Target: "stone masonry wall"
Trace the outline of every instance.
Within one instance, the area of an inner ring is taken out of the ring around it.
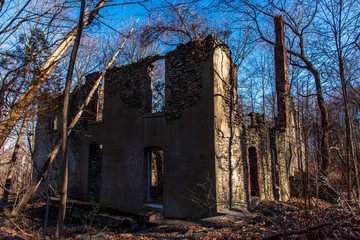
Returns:
[[[217,192],[217,209],[228,208],[242,208],[246,202],[246,198],[244,180],[244,166],[241,157],[241,146],[240,137],[242,129],[240,127],[241,118],[239,113],[235,111],[236,99],[236,86],[233,74],[233,66],[231,60],[231,54],[229,50],[224,44],[219,41],[214,41],[217,47],[214,54],[214,85],[215,139],[216,180]]]
[[[247,170],[246,176],[248,176],[250,171],[248,168],[249,164],[248,153],[248,149],[251,147],[256,147],[258,154],[258,176],[260,191],[260,198],[263,199],[273,200],[272,176],[272,172],[270,144],[270,137],[269,128],[262,124],[255,126],[251,126],[245,125],[244,128],[243,134],[241,137],[243,157],[243,161],[247,166],[246,172]],[[250,184],[249,179],[247,179],[247,194],[249,194]]]
[[[149,75],[149,65],[153,58],[146,58],[139,62],[124,66],[120,67],[114,67],[109,70],[106,74],[107,87],[106,91],[110,98],[117,93],[120,93],[121,100],[126,108],[136,108],[140,113],[146,113],[145,106],[146,89]],[[126,79],[126,81],[123,80]]]
[[[277,153],[279,165],[280,177],[280,200],[283,201],[287,201],[290,197],[289,172],[290,151],[289,146],[290,148],[287,129],[282,129],[284,130],[278,130],[276,133],[276,139]]]
[[[284,18],[283,16],[278,16],[274,18],[276,40],[276,44],[274,48],[275,54],[275,72],[276,80],[275,78],[277,97],[278,114],[277,129],[277,137],[276,141],[277,149],[277,153],[280,169],[281,186],[280,191],[280,196],[281,200],[285,201],[290,198],[290,190],[289,179],[290,175],[294,173],[295,169],[297,170],[301,167],[302,157],[301,128],[300,130],[298,119],[297,112],[292,102],[289,89],[289,79],[287,59],[287,51],[285,47]]]
[[[279,160],[281,184],[280,189],[280,200],[285,201],[290,198],[290,184],[289,180],[290,176],[294,176],[295,172],[303,171],[304,167],[303,166],[304,150],[302,138],[302,132],[297,111],[295,106],[290,101],[289,105],[288,112],[289,119],[287,128],[278,130],[276,132],[276,141],[278,160]]]
[[[202,83],[202,73],[204,64],[211,54],[211,51],[215,44],[214,37],[209,37],[204,40],[195,40],[188,43],[178,45],[177,49],[166,54],[165,59],[165,75],[166,79],[165,94],[165,113],[167,120],[174,120],[179,119],[184,111],[198,102],[201,97]],[[151,91],[151,79],[152,63],[162,57],[157,56],[144,59],[139,62],[120,67],[115,67],[108,71],[106,78],[108,80],[106,92],[111,96],[119,92],[123,103],[126,108],[135,108],[142,113],[146,113],[148,108],[147,104],[150,100],[148,91]],[[124,78],[128,81],[123,81]]]
[[[87,108],[82,115],[75,126],[68,139],[68,151],[72,158],[69,162],[69,191],[71,195],[73,193],[75,198],[79,197],[78,196],[80,183],[80,177],[79,173],[81,154],[81,148],[82,144],[81,140],[83,136],[86,132],[90,121],[96,121],[95,113],[90,110],[90,103]],[[77,87],[72,93],[70,97],[70,101],[71,103],[69,111],[69,123],[74,118],[78,111],[80,107],[84,102],[93,85],[95,80],[99,77],[100,73],[96,72],[86,76],[85,83],[82,85]],[[102,91],[102,86],[100,86],[97,91],[97,95],[99,99],[100,107],[103,103]],[[99,112],[101,116],[101,108],[99,108]]]
[[[291,156],[290,169],[290,176],[294,176],[295,172],[300,172],[305,170],[303,158],[304,160],[304,148],[302,136],[302,127],[300,122],[299,115],[297,108],[291,103],[290,107],[289,120],[289,130],[288,128],[289,143],[291,147],[290,152]]]
[[[61,110],[62,104],[62,96],[53,97],[45,93],[41,97],[38,118],[36,134],[36,141],[35,146],[36,150],[35,157],[38,167],[41,167],[56,144],[60,137],[61,132],[62,120]],[[78,197],[80,182],[79,169],[79,165],[81,154],[82,137],[86,130],[89,119],[93,119],[90,112],[86,110],[75,126],[68,139],[69,171],[69,197],[79,198]],[[99,73],[88,74],[86,78],[85,84],[75,88],[70,97],[69,123],[77,113],[80,107],[83,103],[92,86],[93,82],[99,75]],[[48,175],[52,181],[52,185],[54,189],[60,189],[60,177],[61,161],[60,154],[58,154],[52,165]],[[98,120],[101,119],[103,102],[103,88],[100,86],[97,93],[99,98],[99,116]],[[57,121],[52,123],[54,128],[55,129],[50,129],[50,122],[56,117]]]
[[[37,166],[37,168],[41,169],[47,159],[50,152],[56,145],[58,139],[59,139],[61,131],[59,128],[61,127],[61,114],[60,116],[62,97],[60,96],[55,96],[49,93],[42,93],[39,98],[39,106],[35,137],[34,161]],[[59,154],[47,172],[47,175],[51,185],[55,188],[60,182],[60,176],[61,170],[60,159]],[[50,126],[52,120],[53,128]],[[36,169],[33,173],[37,173]],[[54,121],[56,117],[57,121]]]
[[[299,169],[301,164],[301,133],[296,111],[286,92],[287,85],[282,86],[280,91],[285,91],[281,98],[282,107],[279,128],[273,131],[268,128],[258,114],[252,113],[252,125],[244,125],[242,115],[236,109],[237,98],[235,68],[231,59],[231,53],[226,45],[212,35],[204,39],[178,45],[177,49],[166,54],[165,57],[157,56],[147,58],[126,66],[111,68],[106,75],[106,90],[101,85],[97,93],[98,102],[94,101],[81,118],[69,138],[69,150],[70,160],[69,173],[70,191],[79,193],[80,177],[86,173],[88,200],[118,204],[135,209],[140,208],[144,200],[145,181],[143,171],[143,153],[145,148],[156,145],[164,150],[165,161],[164,188],[164,209],[169,216],[191,216],[194,206],[191,202],[180,197],[186,191],[193,190],[194,185],[208,177],[216,186],[216,200],[217,210],[224,208],[240,208],[251,206],[249,152],[249,147],[255,147],[258,158],[258,177],[260,198],[274,200],[273,180],[272,149],[276,149],[279,164],[281,181],[280,200],[287,200],[289,196],[289,174]],[[165,113],[160,115],[151,115],[151,121],[143,115],[152,113],[152,81],[154,62],[165,58]],[[49,115],[39,117],[37,132],[37,146],[41,155],[46,156],[44,149],[52,149],[59,132],[49,132],[47,126]],[[88,75],[85,85],[76,88],[71,96],[70,120],[75,115],[99,73]],[[106,106],[105,119],[106,123],[102,125],[102,110],[104,106],[104,93],[111,104]],[[81,175],[77,173],[80,167],[79,162],[87,167]],[[109,190],[129,194],[113,196]],[[94,105],[98,113],[94,119],[94,111]],[[179,206],[177,209],[168,210],[173,206]],[[125,167],[136,171],[130,173]],[[201,193],[205,199],[208,192]],[[102,145],[104,145],[104,155],[102,156]]]
[[[246,202],[246,196],[245,191],[246,187],[244,184],[244,173],[245,169],[241,157],[240,129],[236,126],[233,131],[233,137],[224,137],[219,129],[216,129],[215,142],[216,140],[216,163],[217,171],[216,175],[217,191],[217,205],[218,209],[227,208],[229,207],[234,208],[243,207]]]
[[[164,215],[172,217],[192,217],[204,214],[197,204],[185,197],[193,191],[205,202],[209,192],[203,190],[203,192],[198,191],[197,183],[203,183],[208,176],[215,185],[215,179],[213,131],[213,91],[212,56],[214,48],[214,40],[212,36],[204,40],[190,42],[165,55],[165,114],[152,114],[147,116],[146,105],[149,90],[151,90],[151,78],[152,62],[161,57],[145,59],[137,63],[111,69],[106,75],[104,123],[104,155],[103,160],[101,200],[107,203],[114,203],[124,207],[139,210],[146,201],[146,179],[144,161],[144,149],[155,146],[164,150]],[[116,196],[110,193],[110,186],[112,191],[122,191],[123,193]],[[118,136],[114,132],[114,128],[119,132]],[[131,166],[131,171],[126,168]],[[215,191],[213,187],[210,191]]]
[[[166,118],[169,120],[179,119],[184,111],[198,102],[201,97],[202,83],[202,73],[204,64],[211,54],[214,46],[214,38],[210,36],[203,40],[195,40],[188,43],[178,45],[177,49],[166,54],[166,66],[165,68],[166,84],[165,92],[166,100],[165,104],[166,108]]]

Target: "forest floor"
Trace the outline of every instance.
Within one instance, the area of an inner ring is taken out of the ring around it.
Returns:
[[[242,212],[230,211],[215,217],[195,221],[189,220],[156,220],[149,223],[133,219],[130,217],[118,218],[108,221],[106,217],[100,217],[95,214],[76,211],[69,212],[63,235],[65,239],[102,239],[231,239],[360,239],[360,215],[359,208],[345,204],[330,204],[323,201],[315,201],[309,210],[301,200],[293,198],[288,203],[261,201],[251,212]],[[46,207],[44,203],[39,203],[28,204],[25,214],[21,217],[9,219],[3,212],[0,221],[0,239],[42,239],[43,235],[45,211]],[[56,218],[56,209],[50,208],[46,239],[54,239]]]

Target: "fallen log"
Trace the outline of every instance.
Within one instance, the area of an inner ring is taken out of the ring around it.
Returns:
[[[328,226],[333,225],[333,223],[331,222],[327,222],[314,226],[306,227],[302,229],[297,230],[293,230],[281,232],[275,234],[264,238],[264,240],[273,240],[280,239],[283,237],[287,236],[300,234],[309,233],[315,230]]]

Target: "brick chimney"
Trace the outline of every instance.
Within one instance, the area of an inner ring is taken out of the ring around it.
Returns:
[[[257,126],[257,114],[253,112],[252,111],[249,115],[251,118],[251,126]]]
[[[275,52],[275,80],[277,96],[278,116],[278,125],[279,129],[288,127],[288,103],[290,95],[289,92],[289,80],[287,60],[287,51],[285,47],[284,34],[284,18],[282,15],[274,18],[276,39],[276,44],[274,48]]]

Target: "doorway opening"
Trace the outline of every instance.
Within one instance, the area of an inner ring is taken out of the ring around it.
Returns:
[[[103,151],[103,146],[99,144],[93,143],[90,144],[89,155],[88,176],[88,201],[91,202],[100,202],[100,196],[101,176],[102,161]]]
[[[164,154],[162,148],[149,148],[146,153],[147,163],[147,181],[146,198],[146,202],[148,203],[162,205],[163,203],[163,190],[164,168]]]
[[[273,186],[273,191],[275,200],[279,200],[280,198],[280,187],[281,183],[280,172],[280,166],[278,161],[277,150],[276,148],[273,148],[271,154],[272,164],[272,168]]]
[[[277,150],[275,147],[272,151],[272,159],[274,178],[274,183],[276,187],[280,187],[280,168],[277,155]]]
[[[249,163],[250,169],[250,181],[251,189],[250,187],[251,195],[251,196],[260,197],[259,178],[258,159],[257,149],[254,147],[250,147],[248,150]]]

